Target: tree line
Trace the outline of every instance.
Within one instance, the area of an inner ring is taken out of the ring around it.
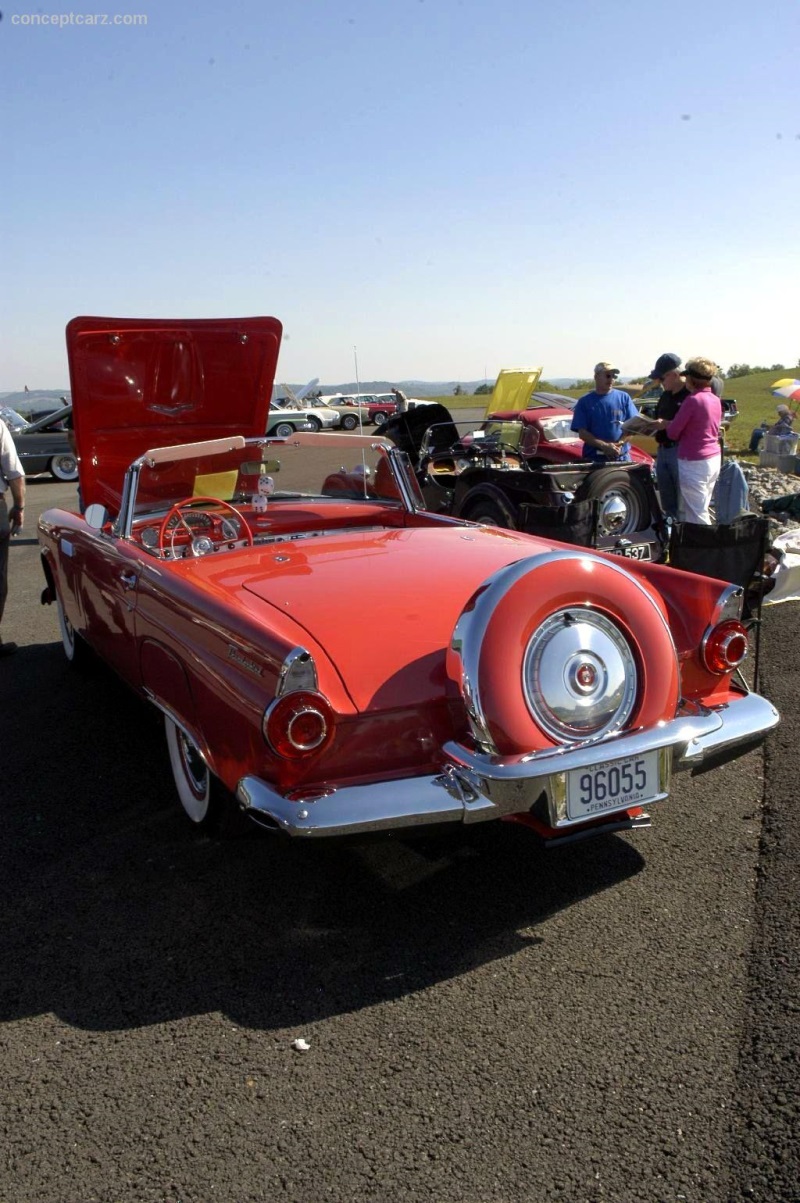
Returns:
[[[720,369],[720,375],[726,379],[733,379],[764,372],[771,372],[776,373],[790,370],[795,371],[800,368],[800,357],[793,369],[787,369],[783,363],[777,363],[769,366],[759,365],[752,366],[745,363],[736,363],[731,365],[726,372]],[[490,395],[493,391],[493,384],[483,383],[474,390],[473,396]],[[578,380],[573,388],[589,388],[593,387],[593,380]],[[554,391],[554,386],[543,380],[538,386],[541,391]],[[629,383],[636,384],[644,384],[650,377],[633,378]],[[463,395],[465,391],[460,384],[454,387],[454,396]]]

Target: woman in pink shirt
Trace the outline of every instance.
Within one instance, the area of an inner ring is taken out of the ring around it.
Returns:
[[[680,492],[679,509],[683,521],[711,525],[710,505],[721,464],[721,450],[719,436],[722,414],[721,402],[712,389],[712,381],[718,370],[713,362],[704,358],[694,358],[687,363],[684,370],[689,393],[674,418],[668,422],[662,419],[660,425],[669,438],[678,443],[678,468]]]

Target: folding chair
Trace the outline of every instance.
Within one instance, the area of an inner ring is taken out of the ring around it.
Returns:
[[[755,629],[754,688],[758,688],[759,650],[764,582],[763,567],[768,542],[769,522],[766,517],[745,513],[729,524],[707,525],[688,523],[675,523],[671,530],[668,562],[673,567],[725,581],[741,586],[745,593],[743,618],[750,630]]]

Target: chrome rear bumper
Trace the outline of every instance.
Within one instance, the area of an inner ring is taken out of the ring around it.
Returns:
[[[772,704],[757,694],[747,694],[731,704],[713,710],[701,709],[644,731],[628,733],[591,745],[503,758],[484,755],[454,742],[446,743],[441,773],[323,790],[288,798],[260,779],[250,776],[241,779],[236,792],[241,806],[256,822],[290,835],[307,837],[351,834],[452,822],[480,822],[532,811],[554,830],[586,824],[586,819],[571,820],[566,813],[566,773],[605,761],[641,756],[644,752],[659,751],[660,789],[656,797],[648,799],[647,806],[667,796],[671,771],[699,772],[743,754],[760,744],[780,719]],[[603,814],[625,812],[623,806]]]

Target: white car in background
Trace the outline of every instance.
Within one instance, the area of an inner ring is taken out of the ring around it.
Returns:
[[[293,401],[286,398],[280,398],[273,401],[270,408],[270,420],[278,413],[284,413],[289,417],[301,414],[315,431],[338,428],[340,422],[340,412],[324,404],[324,399],[314,399],[306,398],[301,401]]]

